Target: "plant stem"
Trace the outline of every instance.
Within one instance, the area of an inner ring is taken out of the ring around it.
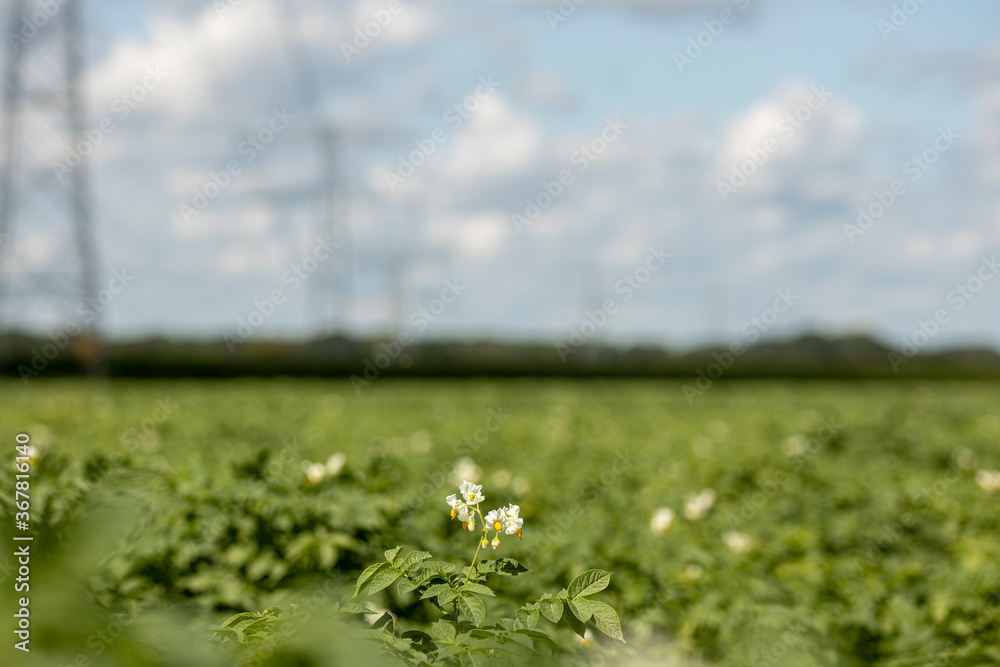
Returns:
[[[471,577],[471,574],[474,568],[478,558],[482,545],[483,541],[481,537],[478,544],[477,550],[471,565],[468,572],[467,577],[463,585],[468,583]]]
[[[478,542],[477,550],[476,552],[465,581],[463,585],[468,583],[471,577],[471,574],[475,566],[478,559],[478,556],[482,548],[484,539],[485,539],[488,533],[488,529],[485,524],[485,520],[478,506],[474,508],[479,517],[483,527],[483,533]]]

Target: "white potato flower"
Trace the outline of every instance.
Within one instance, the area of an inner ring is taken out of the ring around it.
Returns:
[[[517,476],[512,480],[511,485],[513,490],[516,495],[521,496],[525,495],[531,490],[531,484],[524,476]]]
[[[668,507],[660,507],[654,512],[650,522],[650,528],[656,535],[662,535],[666,533],[674,523],[676,516],[674,510]]]
[[[470,480],[474,482],[478,481],[482,474],[482,470],[471,457],[463,457],[456,462],[449,476],[449,481],[456,486],[463,480]]]
[[[499,535],[502,531],[509,535],[515,535],[520,539],[522,535],[523,519],[519,517],[520,508],[516,505],[508,505],[508,506],[494,510],[488,513],[485,518],[487,528],[492,528],[498,532],[491,543],[495,550],[500,544]]]
[[[750,550],[752,542],[750,537],[743,533],[736,531],[728,531],[723,534],[723,540],[728,548],[735,553],[742,554]]]
[[[476,505],[484,501],[485,498],[482,494],[482,486],[474,484],[466,480],[462,482],[459,488],[463,501],[464,502],[470,505]]]
[[[503,531],[503,526],[506,520],[506,517],[503,509],[498,509],[489,512],[486,516],[485,519],[487,527],[491,527],[498,532]]]
[[[986,493],[991,495],[1000,490],[1000,471],[979,470],[976,475],[975,480],[978,486]]]
[[[327,470],[321,463],[309,464],[305,471],[308,482],[313,485],[319,484],[323,479]]]
[[[459,518],[463,524],[469,523],[472,513],[468,505],[467,505],[454,494],[447,497],[446,500],[452,509],[451,514],[452,518]]]
[[[329,457],[326,463],[326,473],[330,476],[337,476],[342,470],[346,462],[346,456],[342,453],[335,453]]]
[[[715,492],[711,489],[705,489],[697,495],[689,497],[685,505],[684,512],[684,517],[691,521],[695,521],[705,517],[714,504],[716,497]]]
[[[516,535],[519,539],[522,537],[523,519],[519,517],[519,513],[520,509],[518,505],[509,505],[501,510],[504,514],[503,529],[506,534],[511,535]]]

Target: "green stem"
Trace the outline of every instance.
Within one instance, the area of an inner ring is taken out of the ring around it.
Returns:
[[[471,578],[471,574],[475,566],[478,559],[478,556],[482,548],[484,539],[485,539],[488,533],[488,529],[485,524],[485,520],[481,512],[478,507],[473,508],[479,516],[481,522],[483,526],[483,534],[479,539],[476,553],[468,572],[467,577],[463,585],[467,584]]]

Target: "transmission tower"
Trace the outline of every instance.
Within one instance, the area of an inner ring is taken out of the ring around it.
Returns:
[[[21,0],[12,0],[9,6],[7,59],[5,68],[0,145],[3,162],[0,177],[0,335],[18,331],[47,334],[44,357],[52,347],[67,348],[93,373],[101,369],[100,316],[97,282],[98,264],[93,223],[87,157],[94,149],[85,135],[81,78],[83,38],[80,0],[42,5]]]
[[[374,267],[387,274],[388,330],[395,333],[401,319],[405,301],[405,275],[413,254],[410,239],[405,238],[405,227],[417,217],[420,205],[413,201],[392,201],[376,192],[365,178],[374,165],[384,163],[403,143],[403,137],[410,135],[400,128],[368,121],[361,123],[332,120],[322,109],[322,83],[305,43],[294,3],[273,1],[274,16],[291,74],[292,88],[305,117],[307,139],[313,149],[319,151],[320,170],[318,187],[307,194],[316,201],[310,236],[333,237],[341,244],[335,259],[325,262],[310,281],[307,305],[315,326],[327,334],[348,335],[359,319],[358,304],[365,299],[371,281],[364,267]],[[373,229],[380,230],[379,252],[365,254],[359,247],[361,236]]]

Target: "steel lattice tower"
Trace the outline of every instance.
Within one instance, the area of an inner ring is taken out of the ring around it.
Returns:
[[[80,0],[41,4],[19,0],[11,0],[9,7],[0,143],[0,159],[4,160],[0,174],[0,337],[17,331],[45,336],[59,346],[72,347],[72,352],[92,373],[101,369],[99,309],[86,306],[96,303],[98,263],[92,214],[88,156],[95,148],[87,142],[81,81],[83,38]]]

